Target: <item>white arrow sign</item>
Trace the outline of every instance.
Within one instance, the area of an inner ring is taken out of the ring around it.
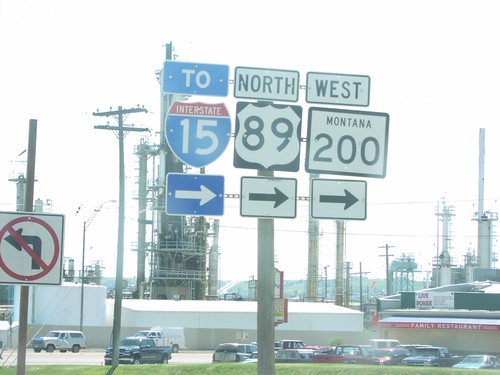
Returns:
[[[202,206],[210,201],[216,197],[217,195],[213,192],[203,185],[200,185],[200,190],[175,190],[175,199],[200,199],[199,205]]]
[[[311,179],[310,214],[311,218],[320,219],[366,220],[366,206],[367,186],[366,181],[350,180]]]
[[[247,177],[241,177],[241,188],[240,211],[241,216],[259,217],[268,218],[296,218],[297,180],[288,178]]]

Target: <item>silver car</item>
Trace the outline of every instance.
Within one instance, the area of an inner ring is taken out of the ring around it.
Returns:
[[[218,345],[213,354],[212,363],[233,362],[239,362],[249,357],[252,353],[257,351],[257,346],[250,344],[226,343]]]

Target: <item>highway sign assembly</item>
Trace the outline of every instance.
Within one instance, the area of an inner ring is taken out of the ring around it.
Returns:
[[[309,109],[307,146],[306,147],[306,171],[312,173],[320,173],[381,178],[385,178],[388,147],[389,117],[387,113],[342,110],[338,109],[311,107]]]
[[[224,177],[216,175],[193,174],[179,173],[169,173],[167,176],[167,183],[166,212],[169,215],[213,216],[218,216],[223,215],[224,207]]]
[[[297,179],[287,178],[254,177],[241,177],[240,212],[241,216],[259,217],[266,218],[296,218]]]
[[[227,109],[223,103],[217,104],[191,103],[183,102],[174,102],[170,108],[166,117],[165,134],[168,143],[173,153],[184,163],[194,167],[203,167],[215,161],[224,151],[228,146],[231,135],[231,119]]]
[[[195,95],[218,96],[228,96],[229,72],[229,65],[206,64],[165,60],[163,68],[163,73],[162,88],[164,93],[188,94]]]
[[[310,200],[310,217],[316,219],[366,220],[367,190],[367,186],[366,181],[319,179],[312,179],[310,189],[311,193]]]
[[[0,212],[0,284],[20,284],[29,285],[33,284],[50,285],[60,285],[62,281],[62,272],[64,220],[64,215],[19,212]]]
[[[322,73],[310,72],[307,74],[306,97],[306,102],[310,103],[327,104],[347,105],[356,106],[369,106],[370,84],[370,77],[363,75],[354,75],[331,73]]]
[[[300,166],[301,121],[302,115],[302,108],[298,106],[285,105],[261,102],[238,102],[235,126],[235,133],[233,165],[238,168],[284,171],[298,171]]]
[[[272,101],[276,100],[280,101],[297,102],[299,95],[299,72],[295,71],[258,68],[240,67],[235,67],[234,90],[234,97],[239,98],[254,99]]]

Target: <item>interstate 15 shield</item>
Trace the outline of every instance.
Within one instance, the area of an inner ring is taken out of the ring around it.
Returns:
[[[175,101],[172,105],[166,117],[166,139],[173,153],[184,163],[197,168],[203,167],[213,162],[220,157],[228,145],[231,134],[231,120],[226,107],[223,103],[217,104],[193,103],[179,102]]]

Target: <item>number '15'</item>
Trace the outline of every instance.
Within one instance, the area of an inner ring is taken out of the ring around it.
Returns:
[[[202,155],[209,155],[217,149],[218,145],[218,138],[215,132],[212,131],[208,128],[217,126],[217,120],[202,119],[196,120],[196,128],[195,137],[198,139],[209,138],[209,143],[208,147],[202,148],[198,147],[194,150],[195,154]],[[190,137],[190,119],[183,119],[180,123],[183,128],[182,153],[186,154],[190,153],[189,147],[190,143],[189,141]]]

